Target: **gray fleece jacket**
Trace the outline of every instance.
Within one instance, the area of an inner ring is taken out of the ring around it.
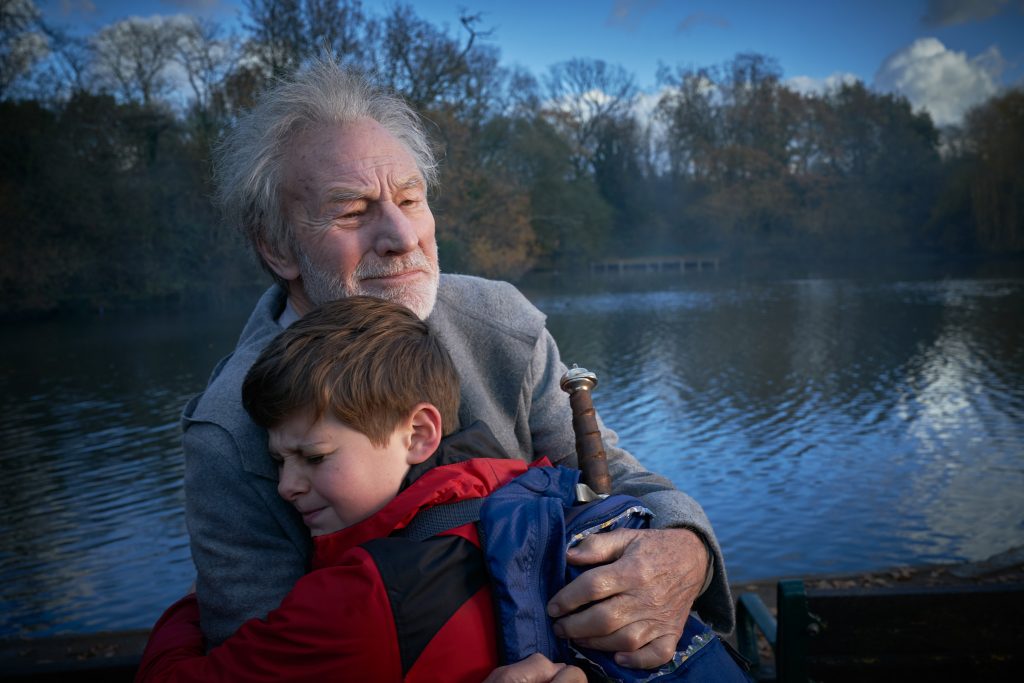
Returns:
[[[286,293],[275,285],[262,296],[243,330],[234,352],[216,365],[206,390],[186,404],[182,420],[185,461],[186,517],[197,574],[197,589],[203,629],[211,645],[222,642],[250,617],[262,617],[276,607],[307,568],[311,554],[310,536],[294,508],[277,495],[277,467],[267,453],[267,433],[252,422],[241,405],[241,385],[248,370],[264,347],[282,329],[276,321],[285,306]],[[566,369],[545,323],[545,317],[510,284],[466,276],[442,274],[437,303],[428,321],[453,357],[462,382],[460,425],[484,421],[507,452],[529,460],[545,456],[558,465],[576,466],[575,443],[567,397],[558,384]],[[712,584],[694,606],[701,616],[719,630],[730,631],[734,624],[733,608],[720,551],[707,517],[695,500],[673,488],[669,480],[645,470],[633,456],[617,446],[617,434],[601,425],[615,491],[636,496],[655,512],[655,526],[692,528],[705,539],[715,558]]]

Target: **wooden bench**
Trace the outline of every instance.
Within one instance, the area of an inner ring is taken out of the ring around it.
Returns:
[[[957,587],[805,590],[803,580],[779,581],[777,588],[777,620],[756,593],[743,593],[737,600],[737,642],[739,651],[754,664],[752,673],[757,680],[784,683],[811,681],[963,681],[1024,681],[1024,584]],[[757,634],[759,630],[774,654],[774,668],[759,656]]]

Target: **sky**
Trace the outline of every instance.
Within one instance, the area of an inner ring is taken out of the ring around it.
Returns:
[[[575,57],[596,58],[626,68],[645,92],[656,93],[658,66],[707,67],[723,64],[742,52],[756,52],[776,59],[789,86],[804,91],[817,91],[846,79],[859,79],[874,90],[904,94],[916,108],[928,110],[938,125],[960,122],[965,110],[1007,87],[1024,86],[1024,0],[497,0],[411,0],[419,16],[457,30],[460,9],[481,14],[483,27],[491,29],[489,41],[501,50],[502,64],[522,66],[541,77],[551,65]],[[244,0],[36,0],[47,22],[87,32],[128,17],[183,14],[201,16],[237,26]],[[364,0],[364,9],[382,13],[392,3]]]

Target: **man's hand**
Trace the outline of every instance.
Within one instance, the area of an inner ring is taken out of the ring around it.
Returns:
[[[708,564],[707,550],[703,542],[694,532],[685,529],[645,530],[620,529],[607,533],[592,535],[568,552],[567,561],[574,565],[602,565],[587,570],[555,595],[548,604],[548,615],[559,618],[554,623],[555,634],[591,648],[614,652],[617,664],[637,668],[653,668],[671,660],[692,605],[703,584]],[[597,602],[577,613],[571,613],[591,602]]]
[[[577,667],[554,663],[538,652],[521,661],[495,669],[485,680],[484,683],[586,683],[586,677],[583,671]]]

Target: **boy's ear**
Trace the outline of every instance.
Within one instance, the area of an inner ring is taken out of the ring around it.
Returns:
[[[261,241],[257,245],[258,250],[265,263],[280,277],[284,280],[289,282],[295,280],[299,277],[300,273],[297,260],[290,250],[285,253],[281,253],[271,248],[265,243]]]
[[[411,413],[409,423],[411,430],[408,434],[408,447],[407,464],[412,465],[421,463],[431,456],[437,449],[442,437],[442,420],[439,410],[432,404],[424,402],[417,405]]]

